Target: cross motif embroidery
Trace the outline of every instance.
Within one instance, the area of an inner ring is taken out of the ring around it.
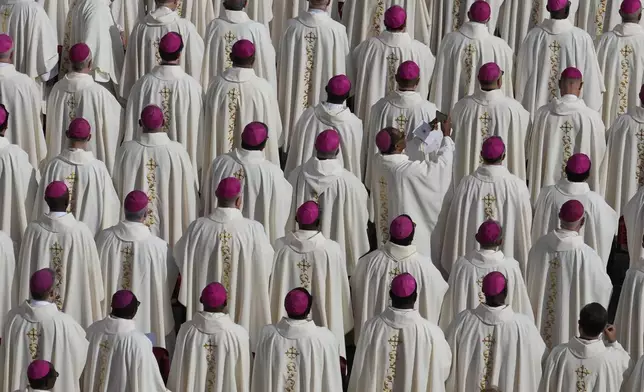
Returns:
[[[530,17],[530,25],[533,26],[539,23],[541,10],[541,0],[533,0],[531,12]]]
[[[297,385],[296,377],[297,375],[297,367],[296,358],[300,355],[298,351],[295,347],[292,347],[286,351],[285,354],[288,359],[286,369],[286,383],[284,391],[287,392],[294,392],[298,389],[296,387]]]
[[[395,73],[396,75],[399,59],[399,57],[393,52],[386,57],[388,62],[387,83],[387,93],[395,90]]]
[[[315,65],[316,43],[318,38],[313,32],[309,32],[305,37],[306,45],[306,60],[304,76],[304,84],[305,84],[302,104],[304,109],[309,108],[312,104],[310,97],[312,86],[312,81],[313,69]]]
[[[225,54],[226,52],[225,61],[225,66],[224,70],[228,69],[228,68],[232,67],[232,61],[230,57],[231,56],[232,48],[233,45],[238,39],[237,35],[231,31],[229,31],[224,35],[225,45]]]
[[[383,17],[384,11],[384,4],[383,0],[378,0],[373,14],[371,27],[373,34],[377,36],[381,33],[381,18]]]
[[[476,46],[470,43],[465,47],[464,51],[465,55],[464,62],[466,76],[467,90],[469,92],[474,82],[473,77],[473,71],[475,60],[474,62],[474,57],[477,51]]]
[[[297,264],[297,266],[300,270],[300,276],[299,274],[300,281],[300,285],[308,290],[310,290],[310,277],[308,273],[309,269],[313,266],[304,259]]]
[[[453,4],[452,15],[453,27],[453,31],[457,31],[460,27],[460,16],[461,0],[454,0]]]
[[[387,242],[389,238],[389,234],[388,201],[388,185],[386,180],[384,176],[382,176],[379,181],[379,195],[380,199],[379,224],[381,236],[381,243],[383,244]]]
[[[7,32],[7,24],[8,20],[12,13],[12,10],[10,6],[7,6],[0,15],[1,17],[2,15],[2,30],[3,32]]]
[[[482,125],[481,134],[481,135],[484,141],[488,136],[489,124],[491,120],[491,117],[490,117],[488,112],[484,112],[479,118],[480,121]]]
[[[154,211],[154,203],[157,197],[156,188],[156,170],[158,165],[154,159],[150,158],[145,165],[147,170],[146,177],[147,184],[148,188],[148,207],[147,216],[144,222],[145,225],[150,228],[157,223],[157,220]]]
[[[383,391],[389,392],[393,392],[393,386],[395,381],[396,373],[397,351],[398,346],[401,342],[399,338],[399,330],[395,330],[395,331],[392,335],[388,340],[390,347],[389,356],[389,364],[387,370],[387,374],[384,381],[383,386]]]
[[[65,181],[68,187],[69,201],[68,206],[66,210],[66,212],[71,213],[74,208],[75,201],[74,198],[74,190],[76,178],[76,173],[75,171],[71,173],[65,178]]]
[[[217,347],[211,339],[203,346],[206,351],[207,371],[207,377],[206,381],[207,391],[210,392],[214,390],[216,385],[216,360],[215,351]]]
[[[228,231],[224,231],[219,234],[219,238],[221,242],[221,255],[223,259],[222,266],[223,264],[222,283],[226,289],[226,291],[230,291],[230,278],[232,262],[232,253],[229,242],[232,238],[232,235]]]
[[[159,51],[160,39],[160,38],[155,39],[152,43],[156,50],[155,51],[155,57],[158,65],[159,64],[161,63],[161,59]]]
[[[76,102],[75,96],[73,93],[69,94],[68,98],[66,101],[66,105],[68,109],[68,116],[69,122],[70,122],[76,118],[77,100]]]
[[[586,377],[592,373],[583,365],[582,366],[576,369],[575,372],[577,378],[576,387],[576,391],[579,392],[586,392],[587,390]]]
[[[97,381],[98,383],[97,388],[94,389],[98,391],[102,389],[104,385],[106,379],[107,371],[107,362],[110,349],[111,351],[111,346],[108,340],[104,340],[99,347],[99,376]]]
[[[234,88],[229,90],[227,94],[228,98],[228,114],[229,118],[228,125],[228,132],[227,136],[228,142],[228,147],[225,152],[231,151],[234,146],[235,130],[237,127],[237,115],[238,105],[240,94],[238,89]]]
[[[542,336],[548,349],[552,349],[552,334],[556,320],[555,309],[557,301],[557,271],[560,265],[560,261],[556,258],[550,261],[549,260],[548,279],[546,290],[548,294],[547,303],[546,301],[545,321],[543,325]]]
[[[478,293],[479,301],[480,303],[484,303],[485,299],[484,292],[483,294],[482,289],[483,277],[479,277],[479,278],[476,282],[479,288]]]
[[[559,58],[559,54],[561,47],[557,41],[553,41],[549,46],[550,52],[550,63],[551,67],[550,72],[550,77],[548,82],[549,94],[550,92],[549,98],[550,100],[556,97],[558,93],[559,69],[560,62]]]
[[[121,289],[124,290],[131,290],[132,286],[131,286],[133,263],[133,257],[134,253],[131,246],[127,246],[120,252],[123,256],[122,270]]]
[[[54,301],[56,304],[58,309],[62,311],[63,305],[63,300],[61,291],[61,287],[64,279],[63,264],[62,259],[64,250],[58,242],[56,242],[50,247],[51,257],[51,262],[53,269],[55,273],[55,281],[53,293],[54,295]]]
[[[636,135],[638,142],[637,146],[638,156],[638,160],[636,176],[637,180],[639,186],[644,185],[644,129],[640,129]]]
[[[402,132],[405,132],[408,121],[407,117],[403,114],[400,114],[395,120],[396,123],[398,127],[398,130]]]
[[[392,280],[397,276],[401,274],[401,271],[399,267],[397,266],[394,267],[394,268],[389,271],[389,275]]]
[[[494,205],[497,200],[495,196],[491,193],[486,195],[483,199],[484,205],[484,212],[486,220],[489,219],[494,219],[495,215],[495,211]]]
[[[290,360],[294,360],[295,359],[300,355],[298,351],[295,347],[290,347],[285,354]]]
[[[571,131],[574,129],[572,125],[569,121],[565,121],[565,123],[559,128],[563,132],[562,139],[563,144],[562,161],[562,165],[561,170],[562,174],[565,174],[565,168],[568,160],[572,155],[572,140]]]
[[[482,391],[487,387],[492,373],[494,361],[493,351],[493,347],[496,342],[492,334],[488,334],[482,341],[484,348],[483,354],[484,370],[479,386]]]
[[[240,169],[233,174],[233,176],[239,180],[239,181],[243,181],[245,178],[245,171],[243,167],[240,168]]]
[[[38,358],[39,354],[39,339],[41,335],[38,330],[37,328],[31,328],[27,334],[26,334],[29,340],[29,350],[31,357],[32,360],[36,360]]]
[[[628,90],[630,79],[630,55],[634,52],[631,45],[625,45],[620,51],[622,58],[620,62],[621,72],[620,76],[620,80],[618,88],[618,95],[619,103],[618,107],[617,114],[620,115],[625,113],[628,107]]]
[[[597,37],[601,36],[603,32],[605,12],[606,12],[607,0],[601,0],[598,5],[597,7],[597,11],[595,17],[595,23],[597,28],[596,31],[596,37]]]
[[[166,86],[159,92],[162,98],[162,109],[164,116],[164,129],[166,132],[168,131],[171,118],[170,107],[170,103],[173,92],[171,89]]]

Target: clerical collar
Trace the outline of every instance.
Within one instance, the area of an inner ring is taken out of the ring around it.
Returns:
[[[14,65],[10,63],[6,63],[0,62],[0,68],[9,67],[13,66]]]
[[[589,185],[585,182],[571,182],[566,178],[562,178],[554,187],[561,193],[567,196],[577,196],[586,194],[590,192]]]
[[[49,216],[53,218],[59,218],[64,216],[68,214],[66,211],[51,211],[53,212],[49,212],[48,215]]]
[[[346,109],[347,107],[343,104],[337,104],[328,102],[324,101],[326,102],[322,102],[322,104],[327,110],[331,115],[336,114]]]
[[[240,163],[261,164],[266,161],[265,156],[265,151],[261,150],[246,150],[242,148],[236,148],[233,154],[235,155],[236,160]]]
[[[182,67],[178,63],[177,65],[171,64],[162,64],[164,65],[159,65],[154,68],[151,72],[151,74],[162,80],[173,80],[181,78],[186,74]]]
[[[32,307],[37,308],[53,305],[54,304],[48,301],[44,301],[32,299],[29,302]]]
[[[154,133],[142,133],[139,137],[139,143],[145,146],[150,146],[150,147],[166,145],[170,143],[170,140],[168,136],[165,132],[158,132]]]
[[[415,245],[402,246],[391,242],[386,242],[382,248],[383,252],[393,259],[399,261],[401,261],[415,255],[417,253],[417,249]]]
[[[250,18],[245,11],[228,10],[222,7],[222,10],[220,14],[220,19],[225,20],[235,24],[239,24],[244,23],[250,21]]]
[[[252,68],[232,67],[224,71],[221,75],[224,79],[231,82],[246,82],[256,77],[254,69]]]
[[[616,26],[613,31],[617,36],[624,37],[639,35],[644,34],[644,28],[637,23],[624,23]]]
[[[486,91],[479,89],[472,95],[474,100],[481,104],[486,105],[497,101],[505,96],[504,92],[500,89]]]
[[[490,35],[488,27],[484,24],[475,22],[466,22],[459,28],[458,32],[470,39],[479,39]]]
[[[539,25],[545,31],[555,35],[571,30],[575,26],[567,19],[546,19]]]
[[[309,13],[314,14],[327,14],[327,12],[328,11],[319,9],[313,8],[309,8],[308,11]]]

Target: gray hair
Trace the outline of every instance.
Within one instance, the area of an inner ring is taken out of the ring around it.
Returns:
[[[140,211],[136,212],[131,212],[125,211],[124,216],[125,214],[125,219],[128,221],[139,222],[143,220],[147,212],[147,211],[146,207]]]
[[[86,68],[88,68],[92,60],[91,56],[87,56],[89,57],[82,62],[78,63],[71,62],[71,67],[72,71],[77,72],[79,72]]]

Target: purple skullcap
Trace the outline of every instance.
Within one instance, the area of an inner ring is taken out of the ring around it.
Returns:
[[[309,307],[310,296],[306,290],[302,288],[297,288],[288,292],[285,298],[284,302],[285,310],[289,316],[301,316],[306,312]]]
[[[408,81],[417,80],[420,76],[420,69],[418,65],[413,61],[406,61],[401,63],[397,71],[397,77],[402,80]]]
[[[469,12],[471,20],[475,22],[481,23],[485,23],[490,19],[491,13],[491,7],[487,2],[482,0],[478,0],[473,3],[470,8]]]
[[[382,129],[376,136],[376,145],[380,151],[382,153],[388,152],[391,147],[392,139],[387,129]]]
[[[141,115],[141,123],[143,127],[150,130],[154,130],[159,129],[163,127],[165,122],[164,115],[162,109],[155,105],[148,105],[142,110]]]
[[[112,309],[123,309],[129,306],[136,298],[132,292],[128,290],[120,290],[113,294],[111,304]]]
[[[62,197],[66,195],[68,191],[67,185],[62,181],[53,181],[46,187],[45,192],[45,197],[47,198],[54,199]]]
[[[644,83],[641,87],[639,95],[640,100],[643,102],[644,102]]]
[[[4,126],[7,121],[8,115],[8,113],[5,106],[1,104],[0,105],[0,126]]]
[[[591,167],[591,161],[589,157],[585,154],[581,153],[576,153],[569,158],[566,165],[566,171],[573,174],[583,174],[589,171]]]
[[[89,46],[81,42],[82,43],[77,43],[70,48],[69,53],[69,60],[73,63],[82,63],[90,57],[91,53]]]
[[[30,278],[30,292],[36,294],[41,295],[47,293],[54,286],[55,280],[55,271],[49,268],[45,268],[35,272]]]
[[[236,42],[233,46],[231,52],[233,56],[239,59],[246,59],[252,57],[255,53],[255,45],[250,41],[245,39],[241,39]]]
[[[408,238],[412,234],[414,230],[414,223],[411,218],[405,215],[400,215],[391,222],[389,232],[392,239],[401,240]]]
[[[5,34],[0,34],[0,53],[6,53],[12,50],[13,48],[13,41],[11,37],[9,35]]]
[[[559,213],[559,217],[561,221],[569,223],[573,223],[579,221],[584,215],[584,207],[582,203],[577,200],[572,199],[563,204],[561,208]]]
[[[300,206],[297,210],[296,216],[298,224],[308,225],[313,224],[319,217],[319,207],[317,203],[313,201],[307,201]]]
[[[501,237],[502,232],[502,228],[499,222],[492,220],[487,220],[479,226],[476,236],[475,237],[476,241],[482,246],[496,244]]]
[[[40,380],[46,377],[50,372],[53,366],[50,362],[43,360],[33,360],[29,365],[27,371],[27,377],[32,380]]]
[[[391,287],[391,293],[399,298],[407,298],[415,292],[417,288],[417,284],[415,278],[411,274],[407,273],[403,273],[398,275],[392,280]]]
[[[259,122],[252,122],[246,125],[242,133],[242,140],[247,146],[255,147],[266,141],[268,137],[268,130],[266,124]]]
[[[91,131],[91,127],[88,121],[82,117],[78,117],[73,119],[69,125],[68,133],[67,134],[68,138],[73,139],[84,140],[90,137]]]
[[[163,36],[159,42],[159,51],[166,54],[173,54],[179,51],[183,48],[183,42],[182,37],[179,33],[175,32],[169,32]]]
[[[582,79],[582,74],[580,70],[574,67],[568,67],[563,71],[561,75],[561,79]]]
[[[495,271],[490,273],[489,273],[483,278],[482,287],[482,291],[486,296],[490,297],[495,296],[501,293],[506,287],[506,278],[501,272]]]
[[[502,75],[502,71],[498,65],[494,62],[488,62],[490,63],[483,64],[480,68],[478,74],[478,79],[480,83],[489,83],[497,81]]]
[[[329,81],[327,85],[327,93],[337,96],[343,96],[349,93],[351,88],[351,83],[349,79],[346,75],[337,75],[332,77]]]
[[[204,306],[208,306],[210,308],[217,308],[222,306],[226,302],[227,298],[227,292],[225,288],[222,284],[217,282],[209,283],[202,291],[201,296],[201,301]]]
[[[240,195],[241,191],[241,184],[240,180],[234,177],[229,177],[221,180],[218,185],[215,194],[219,198],[229,200],[235,199]]]
[[[124,202],[124,210],[129,213],[135,213],[141,211],[147,207],[149,203],[149,199],[146,193],[139,190],[134,190],[127,195]]]
[[[384,24],[386,28],[396,30],[401,28],[405,25],[406,21],[406,17],[407,17],[405,9],[397,5],[395,5],[386,10],[384,17]]]
[[[620,10],[623,14],[633,14],[637,13],[641,11],[641,4],[640,0],[625,0],[621,3]]]
[[[316,151],[323,153],[330,153],[335,151],[339,148],[340,144],[340,137],[336,130],[332,129],[327,129],[319,134],[316,138],[315,145]]]
[[[491,136],[485,140],[482,146],[481,155],[485,161],[495,161],[501,158],[505,151],[505,145],[501,137],[497,136]]]
[[[567,6],[569,1],[567,0],[548,0],[547,5],[547,9],[549,12],[553,12],[558,11],[563,9]]]

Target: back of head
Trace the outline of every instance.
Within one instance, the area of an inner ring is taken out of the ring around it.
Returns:
[[[581,91],[583,86],[583,80],[581,71],[573,67],[569,67],[562,72],[561,77],[559,83],[560,94],[563,98],[564,95],[574,95],[578,97],[581,95]]]
[[[309,9],[317,9],[326,10],[330,4],[332,0],[308,0],[309,5]]]
[[[68,54],[71,66],[72,71],[77,72],[81,72],[88,73],[91,67],[91,63],[92,59],[91,52],[89,46],[84,43],[77,43],[71,47]]]
[[[165,121],[165,116],[162,109],[155,105],[147,105],[142,111],[140,116],[139,125],[141,126],[144,133],[153,133],[160,132],[164,131]]]
[[[409,215],[404,214],[395,218],[391,223],[389,229],[390,242],[400,246],[410,246],[413,242],[415,231],[416,224],[414,223]]]
[[[255,56],[256,50],[255,45],[250,41],[245,39],[241,39],[234,43],[232,47],[230,56],[232,63],[234,67],[247,68],[252,68],[255,62]]]
[[[216,198],[217,196],[218,206],[224,208],[241,208],[241,197],[242,185],[240,180],[234,177],[229,177],[221,180],[219,183],[215,192]]]
[[[390,296],[392,303],[392,307],[399,309],[412,309],[417,299],[417,283],[414,277],[408,273],[403,273],[396,276],[392,281],[390,291]]]
[[[44,198],[51,212],[64,212],[68,209],[70,199],[69,195],[69,191],[67,186],[64,182],[60,181],[54,181],[49,184],[45,190]]]
[[[492,165],[500,165],[503,161],[506,155],[505,146],[504,142],[502,138],[498,136],[489,136],[483,143],[481,150],[481,156],[485,164]]]
[[[142,222],[145,220],[148,210],[149,198],[146,193],[138,190],[134,190],[127,195],[124,202],[124,213],[126,221],[137,222]]]
[[[482,249],[493,249],[499,247],[502,243],[503,233],[501,225],[498,221],[496,221],[489,219],[491,220],[487,220],[480,225],[477,232],[475,236],[476,241],[479,243]]]
[[[31,390],[52,390],[54,387],[59,374],[52,363],[42,360],[35,360],[30,363],[27,369],[27,376]]]
[[[589,338],[597,338],[608,324],[608,314],[605,308],[600,303],[590,303],[583,307],[580,313],[579,320],[579,329],[581,334]]]
[[[243,149],[250,151],[263,151],[266,145],[268,138],[268,129],[267,125],[261,122],[252,122],[246,125],[242,133],[242,141],[241,145]]]
[[[235,11],[243,11],[247,4],[247,0],[224,0],[223,3],[224,8],[228,10]]]
[[[480,68],[477,76],[482,90],[487,91],[495,90],[501,88],[503,72],[499,66],[494,61],[489,63],[483,64]]]
[[[397,5],[394,5],[385,11],[384,18],[384,24],[387,31],[396,32],[400,32],[405,30],[406,26],[406,19],[407,17],[405,9]]]
[[[160,58],[162,59],[164,63],[177,63],[181,55],[184,45],[182,37],[179,33],[175,32],[169,32],[163,36],[159,42],[158,50]]]
[[[415,62],[411,61],[405,61],[399,65],[396,75],[396,80],[400,91],[411,90],[415,90],[420,80],[420,68]]]
[[[0,62],[11,63],[13,55],[13,39],[9,35],[5,34],[0,34]]]
[[[335,129],[327,129],[322,132],[316,137],[315,144],[316,155],[318,159],[322,160],[335,159],[339,153],[340,145],[340,136]]]
[[[623,23],[637,23],[641,20],[642,12],[642,6],[640,0],[624,0],[621,4],[619,12]]]
[[[576,153],[569,158],[566,164],[565,171],[566,176],[568,181],[576,183],[584,182],[588,179],[590,175],[590,171],[592,166],[590,158],[586,154],[580,153]]]
[[[91,126],[87,120],[80,117],[78,117],[72,120],[66,133],[66,135],[69,140],[72,147],[82,146],[86,144],[91,138]]]
[[[351,83],[346,75],[341,74],[332,77],[328,82],[326,87],[327,97],[327,102],[335,104],[343,104],[348,98],[350,94],[351,88]]]
[[[486,24],[490,19],[492,10],[488,2],[481,0],[476,0],[470,7],[468,14],[469,18],[472,22]]]
[[[111,306],[112,310],[111,315],[116,318],[127,319],[133,319],[137,313],[140,303],[136,297],[131,291],[127,290],[118,290],[112,297]]]
[[[507,298],[507,279],[500,271],[494,271],[489,273],[483,278],[481,290],[485,297],[485,304],[491,307],[499,307],[504,305]]]
[[[307,289],[300,287],[289,291],[284,300],[284,307],[289,318],[299,320],[303,320],[307,318],[310,313],[313,301],[313,298]]]
[[[563,229],[574,231],[579,231],[584,223],[584,218],[585,210],[583,205],[579,200],[571,199],[564,203],[560,209],[559,216],[560,224]]]
[[[225,288],[221,283],[217,282],[212,282],[205,287],[202,291],[201,295],[200,300],[204,307],[204,311],[210,313],[220,313],[224,311],[227,305],[227,292]]]
[[[567,19],[570,13],[571,4],[569,0],[548,0],[546,8],[550,14],[550,19],[557,19],[561,20],[563,19]]]
[[[381,154],[386,155],[390,155],[396,153],[400,153],[405,150],[406,144],[406,138],[404,133],[396,128],[392,127],[388,127],[381,130],[376,136],[376,145]]]
[[[314,201],[307,201],[300,206],[297,210],[296,215],[296,220],[300,229],[303,230],[319,230],[319,226],[320,222],[319,218],[320,212],[319,205]]]

